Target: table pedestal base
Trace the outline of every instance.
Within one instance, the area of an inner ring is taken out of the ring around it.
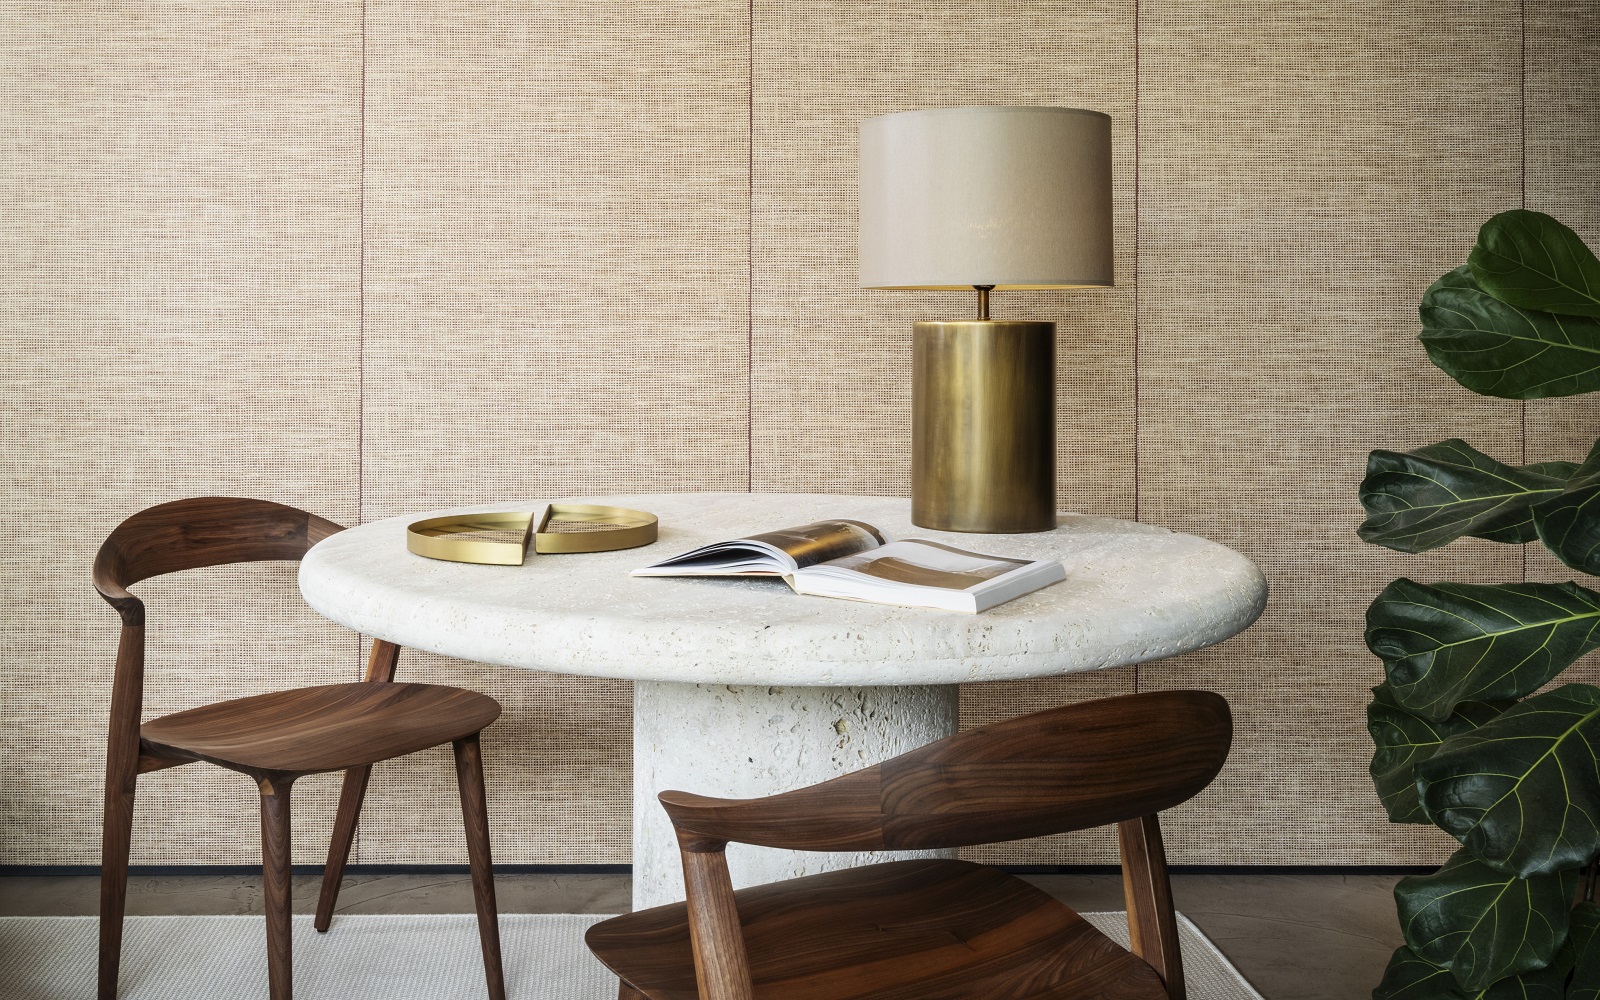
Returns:
[[[655,796],[660,790],[675,789],[718,797],[749,798],[805,786],[865,767],[956,732],[959,689],[954,685],[843,688],[706,685],[640,681],[635,683],[634,722],[633,902],[636,910],[684,899],[680,859],[671,825]],[[823,853],[785,851],[731,844],[727,853],[733,884],[739,887],[901,857],[950,857],[954,851]]]

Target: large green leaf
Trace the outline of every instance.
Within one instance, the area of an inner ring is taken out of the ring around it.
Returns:
[[[1574,232],[1547,214],[1525,210],[1512,210],[1494,216],[1481,227],[1478,242],[1467,259],[1472,275],[1479,286],[1502,301],[1524,308],[1569,315],[1600,316],[1600,261]]]
[[[1557,496],[1565,481],[1550,474],[1549,464],[1523,468],[1503,464],[1459,439],[1450,439],[1409,452],[1373,451],[1369,457],[1367,474],[1360,487],[1360,498],[1369,518],[1358,528],[1361,539],[1404,552],[1420,552],[1439,547],[1463,535],[1510,543],[1525,543],[1536,538],[1530,505]]]
[[[1499,870],[1527,877],[1581,867],[1600,852],[1600,687],[1572,684],[1526,699],[1479,728],[1447,740],[1432,757],[1416,766],[1421,805],[1429,817],[1482,861]]]
[[[1379,985],[1372,993],[1373,1000],[1465,1000],[1452,974],[1419,958],[1407,947],[1400,947],[1392,956]]]
[[[1600,594],[1572,583],[1477,585],[1448,583],[1426,586],[1401,577],[1386,587],[1368,609],[1366,639],[1369,649],[1384,660],[1387,680],[1399,707],[1433,720],[1447,719],[1462,702],[1517,699],[1539,688],[1579,657],[1600,645]]]
[[[1600,907],[1592,902],[1581,902],[1573,909],[1570,920],[1569,944],[1575,959],[1572,982],[1568,985],[1567,1000],[1600,1000]]]
[[[1435,966],[1418,957],[1408,947],[1401,947],[1392,956],[1381,982],[1372,994],[1373,1000],[1562,1000],[1570,962],[1565,951],[1545,969],[1502,980],[1481,991],[1466,992],[1461,989],[1450,972]]]
[[[1521,309],[1503,302],[1477,287],[1465,265],[1441,277],[1423,294],[1420,310],[1423,328],[1421,339],[1431,360],[1468,389],[1481,394],[1510,399],[1533,399],[1575,395],[1600,389],[1600,320]]]
[[[1540,538],[1567,566],[1589,574],[1600,574],[1600,442],[1596,443],[1582,466],[1571,475],[1562,492],[1538,503],[1531,511],[1534,525]]]
[[[1435,874],[1401,879],[1394,891],[1405,941],[1415,954],[1433,964],[1448,968],[1465,991],[1482,990],[1501,979],[1544,968],[1554,959],[1567,937],[1571,902],[1577,883],[1576,872],[1559,872],[1525,879],[1495,871],[1465,850],[1458,850]]]
[[[1475,729],[1502,712],[1509,702],[1464,702],[1446,720],[1429,720],[1400,708],[1387,684],[1372,688],[1374,698],[1367,708],[1368,728],[1376,747],[1370,770],[1377,791],[1392,823],[1430,823],[1418,801],[1414,765],[1432,755],[1446,738]]]

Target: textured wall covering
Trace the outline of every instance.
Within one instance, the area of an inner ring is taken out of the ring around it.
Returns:
[[[530,0],[522,3],[369,3],[367,16],[364,516],[370,519],[420,509],[517,497],[604,492],[746,488],[748,480],[747,387],[748,64],[746,8],[728,3],[601,5]],[[487,753],[498,858],[534,862],[626,861],[630,832],[630,687],[626,684],[456,663],[412,651],[401,668],[410,676],[442,677],[493,695],[507,708]],[[395,782],[375,788],[358,857],[383,862],[463,855],[448,750],[416,777],[406,763],[388,765]],[[420,824],[409,819],[420,802],[437,811]]]
[[[1412,447],[1457,434],[1505,458],[1577,458],[1600,431],[1600,406],[1585,400],[1520,404],[1475,398],[1428,365],[1414,339],[1420,290],[1463,257],[1484,217],[1520,203],[1558,215],[1600,246],[1600,2],[1499,1],[1446,11],[1425,2],[1192,2],[582,3],[51,4],[1,0],[0,329],[7,355],[0,495],[27,530],[13,537],[0,620],[0,864],[71,864],[97,861],[101,755],[114,618],[87,586],[92,549],[121,516],[153,501],[206,493],[270,496],[348,523],[447,504],[606,491],[734,489],[904,493],[908,474],[910,322],[967,315],[967,296],[855,289],[855,141],[860,118],[920,106],[996,103],[1079,105],[1115,119],[1117,288],[999,296],[997,317],[1055,320],[1060,330],[1060,504],[1208,535],[1252,555],[1273,581],[1268,615],[1240,639],[1175,661],[1074,679],[968,687],[962,715],[969,725],[1066,700],[1154,687],[1210,686],[1234,703],[1239,739],[1222,781],[1170,820],[1174,860],[1193,863],[1370,864],[1434,861],[1441,838],[1386,825],[1367,782],[1362,707],[1380,669],[1361,644],[1361,611],[1388,578],[1566,579],[1566,571],[1540,554],[1473,542],[1410,558],[1358,544],[1355,487],[1370,447]],[[628,860],[628,687],[405,655],[401,675],[477,686],[507,705],[486,749],[498,861],[613,864]],[[263,689],[358,676],[357,640],[298,606],[290,569],[220,570],[194,589],[153,581],[152,712]],[[235,776],[185,767],[141,781],[136,862],[246,863],[257,857],[253,789]],[[447,754],[379,768],[357,861],[464,861]],[[297,861],[316,860],[332,813],[331,780],[306,779],[296,796]],[[1109,861],[1109,840],[1093,835],[988,851],[1010,862]]]
[[[214,493],[256,495],[307,506],[346,524],[358,517],[360,22],[360,4],[266,7],[249,4],[202,18],[186,3],[5,5],[0,10],[0,122],[0,330],[6,359],[0,480],[13,530],[3,573],[7,598],[0,622],[0,736],[7,762],[0,788],[4,863],[71,863],[97,860],[104,731],[117,620],[89,586],[88,568],[100,539],[129,511],[173,497]],[[197,689],[216,699],[287,685],[351,679],[356,640],[293,603],[293,573],[275,566],[262,575],[216,571],[193,588],[150,584],[152,646],[146,708],[153,714],[194,704]],[[135,861],[235,862],[260,835],[252,784],[216,769],[180,769],[141,783]],[[303,855],[326,837],[333,801],[326,779],[305,783],[296,837]]]
[[[1263,622],[1236,643],[1142,671],[1152,686],[1213,686],[1235,703],[1241,755],[1201,808],[1184,811],[1180,842],[1193,843],[1224,803],[1236,803],[1229,829],[1262,831],[1215,849],[1222,861],[1249,862],[1269,839],[1280,857],[1425,860],[1444,835],[1384,825],[1363,771],[1370,752],[1361,711],[1381,673],[1361,642],[1361,617],[1372,596],[1394,575],[1494,580],[1521,574],[1518,551],[1482,543],[1409,558],[1357,542],[1355,487],[1371,447],[1409,448],[1464,433],[1490,451],[1518,453],[1520,405],[1474,397],[1428,365],[1413,337],[1419,291],[1463,259],[1483,218],[1517,204],[1519,169],[1519,15],[1515,2],[1446,13],[1429,3],[1390,3],[1380,20],[1369,3],[1338,1],[1266,14],[1250,3],[1152,5],[1142,26],[1141,173],[1141,325],[1140,514],[1144,519],[1217,538],[1255,557],[1273,584],[1274,600]],[[1216,19],[1210,31],[1194,30],[1201,17]]]

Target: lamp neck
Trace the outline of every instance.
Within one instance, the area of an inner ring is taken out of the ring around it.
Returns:
[[[990,308],[989,301],[990,293],[995,286],[991,285],[974,285],[978,293],[978,321],[986,321],[990,320]]]

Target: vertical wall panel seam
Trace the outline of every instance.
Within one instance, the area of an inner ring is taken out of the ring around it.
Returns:
[[[1527,209],[1527,121],[1526,117],[1527,95],[1527,57],[1526,0],[1519,0],[1519,46],[1520,50],[1519,71],[1519,116],[1520,150],[1519,175],[1520,185],[1519,196],[1520,208]]]
[[[755,187],[754,182],[755,155],[754,144],[754,44],[755,0],[749,0],[747,8],[747,212],[746,255],[747,396],[746,407],[747,442],[747,492],[753,492],[754,442],[753,383],[754,328],[753,310],[754,290],[754,259],[753,244]]]
[[[356,469],[357,485],[357,502],[356,521],[358,525],[364,522],[365,389],[366,261],[366,94],[367,72],[367,14],[368,0],[360,0],[360,25],[358,87],[358,255],[357,263],[358,301],[357,407],[358,415]],[[358,681],[364,676],[361,635],[354,635],[355,650],[355,676]],[[358,825],[350,846],[350,855],[358,864],[361,859],[362,831]]]
[[[1141,436],[1140,413],[1140,312],[1142,280],[1140,250],[1140,95],[1140,0],[1134,0],[1133,11],[1133,198],[1133,231],[1132,264],[1133,271],[1132,378],[1132,404],[1133,412],[1132,439],[1133,521],[1140,521],[1140,452]],[[1141,667],[1134,664],[1134,693],[1139,693],[1141,685]]]
[[[1519,0],[1519,208],[1527,209],[1527,121],[1526,116],[1527,94],[1527,55],[1526,0]],[[1521,464],[1528,464],[1528,401],[1522,400],[1519,406],[1519,427],[1521,442]],[[1520,548],[1522,580],[1525,584],[1528,580],[1528,542]]]
[[[358,95],[358,320],[357,394],[358,414],[357,459],[357,524],[364,523],[365,431],[365,337],[366,315],[366,132],[367,38],[367,0],[360,0],[360,41]]]

